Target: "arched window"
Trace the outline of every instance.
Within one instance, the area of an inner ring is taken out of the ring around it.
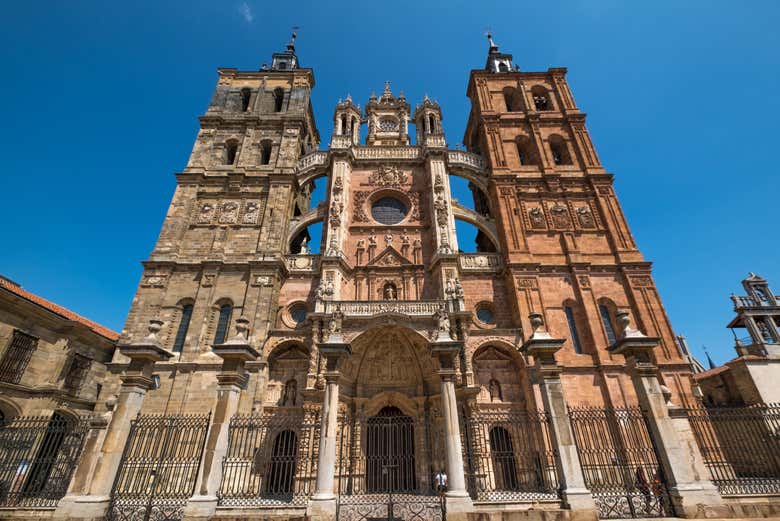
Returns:
[[[435,133],[437,132],[436,125],[436,120],[434,115],[430,113],[429,118],[429,128],[430,133]]]
[[[554,135],[549,138],[549,145],[555,165],[570,165],[572,163],[565,140],[561,137],[557,135]]]
[[[522,166],[538,164],[531,142],[527,136],[519,136],[516,141],[517,152],[520,165]]]
[[[297,446],[297,435],[292,430],[285,430],[277,434],[274,440],[269,466],[265,490],[266,495],[271,496],[279,496],[283,497],[292,495],[295,478]]]
[[[281,112],[283,103],[284,95],[284,90],[281,88],[277,88],[273,91],[274,103],[274,112]]]
[[[266,165],[270,164],[271,154],[271,142],[266,140],[266,141],[261,142],[260,149],[260,165]]]
[[[552,110],[553,107],[546,89],[541,86],[536,86],[532,88],[531,92],[534,104],[537,111],[545,111]]]
[[[518,490],[519,488],[516,460],[510,435],[506,428],[497,426],[490,429],[489,438],[495,483],[495,490]]]
[[[251,94],[251,90],[247,87],[241,89],[241,108],[242,112],[248,111]]]
[[[343,114],[340,119],[341,119],[341,135],[349,135],[350,131],[348,125],[348,120],[347,115]]]
[[[499,72],[508,72],[509,70],[508,65],[504,62],[500,62],[498,68]]]
[[[218,312],[218,316],[216,330],[213,344],[223,344],[227,338],[228,330],[232,313],[232,304],[226,303],[221,305]]]
[[[193,304],[186,304],[182,306],[181,317],[174,342],[173,347],[173,352],[181,352],[183,348],[191,319],[193,310]]]
[[[236,159],[238,148],[238,143],[235,141],[228,141],[225,146],[225,165],[233,165]]]
[[[572,342],[574,349],[575,353],[582,354],[582,347],[577,327],[576,322],[574,311],[571,306],[565,306],[564,310],[569,328]]]
[[[612,323],[611,316],[608,307],[603,304],[599,304],[599,310],[601,318],[606,334],[610,346],[616,342],[616,337],[614,329]]]

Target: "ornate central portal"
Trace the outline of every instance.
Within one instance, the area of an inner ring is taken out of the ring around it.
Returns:
[[[366,429],[366,493],[414,493],[417,488],[416,479],[414,445],[415,441],[413,419],[405,415],[396,407],[389,406],[382,409],[378,415],[368,419]]]

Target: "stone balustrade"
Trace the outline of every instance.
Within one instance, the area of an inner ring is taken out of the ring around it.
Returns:
[[[354,147],[352,150],[355,158],[360,160],[383,159],[416,159],[420,158],[420,148],[413,146],[372,146],[368,147]]]
[[[309,168],[317,166],[324,165],[327,161],[328,155],[328,151],[316,151],[302,157],[298,162],[297,168],[298,168],[299,173]]]
[[[448,164],[451,166],[458,166],[469,167],[484,173],[487,167],[485,160],[481,156],[468,152],[457,150],[453,151],[451,149],[448,153]]]
[[[424,317],[430,317],[436,312],[444,301],[438,300],[432,300],[428,301],[325,301],[325,314],[333,313],[338,305],[346,317],[368,317],[379,314],[386,313],[397,313],[409,316]]]

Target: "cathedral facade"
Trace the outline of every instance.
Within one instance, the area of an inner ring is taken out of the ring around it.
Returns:
[[[540,72],[522,72],[491,40],[485,68],[471,71],[466,93],[472,105],[463,140],[466,150],[450,148],[442,126],[443,108],[427,97],[414,104],[387,84],[361,108],[349,97],[335,105],[329,146],[322,150],[310,99],[315,71],[299,65],[293,41],[258,72],[223,68],[185,169],[176,175],[177,186],[156,245],[145,264],[142,278],[98,399],[98,407],[67,493],[53,515],[70,519],[227,519],[272,517],[336,519],[474,519],[514,511],[572,518],[734,516],[713,480],[683,410],[696,404],[689,365],[680,352],[646,260],[637,248],[613,187],[613,177],[600,162],[562,67]],[[477,253],[463,253],[458,246],[456,220],[477,227]],[[475,204],[463,205],[451,196],[452,176],[467,179]],[[316,182],[327,185],[323,203],[310,204]],[[323,230],[318,249],[308,229],[319,222]]]

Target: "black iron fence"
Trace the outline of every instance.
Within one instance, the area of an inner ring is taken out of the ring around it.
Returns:
[[[300,410],[292,412],[283,410],[256,415],[244,415],[234,416],[230,423],[228,452],[223,464],[223,475],[219,495],[219,504],[235,506],[289,504],[303,506],[313,491],[316,478],[317,448],[319,441],[319,414],[315,411]]]
[[[600,518],[659,517],[673,514],[662,469],[659,464],[656,450],[643,413],[638,407],[624,408],[570,408],[571,424],[586,485],[594,496]]]
[[[465,469],[469,491],[475,500],[500,501],[557,500],[559,484],[548,418],[544,412],[481,411],[477,409],[461,420],[461,427]]]
[[[85,435],[88,429],[87,420],[75,420],[56,413],[50,417],[16,417],[0,427],[0,506],[11,507],[53,507],[64,496],[81,452]]]
[[[712,481],[723,495],[763,495],[780,493],[780,404],[741,407],[693,408],[687,410],[689,420],[704,461],[710,472]]]
[[[114,485],[107,520],[112,521],[134,521],[139,519],[158,521],[173,521],[182,518],[185,505],[194,492],[209,423],[210,415],[180,415],[174,416],[148,415],[139,417],[132,422],[131,429]]]

